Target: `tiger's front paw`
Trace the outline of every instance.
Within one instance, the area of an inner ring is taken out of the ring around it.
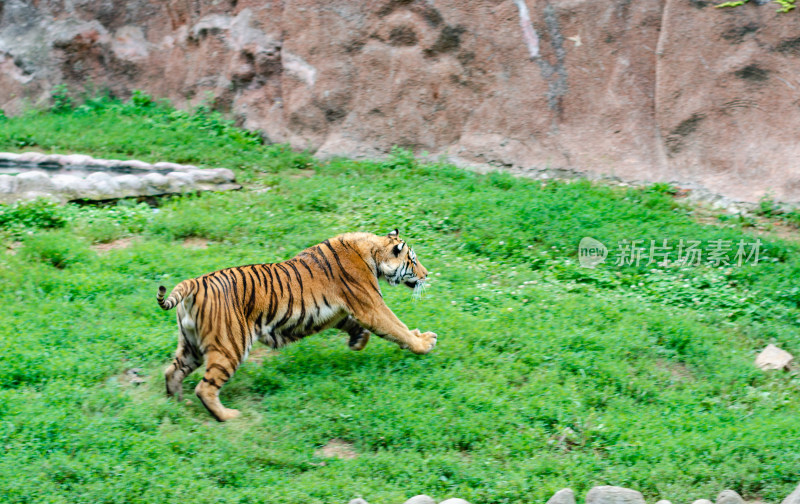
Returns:
[[[418,336],[418,342],[411,349],[414,353],[419,354],[427,354],[435,347],[438,337],[436,333],[430,332],[420,333],[416,328],[413,332]]]

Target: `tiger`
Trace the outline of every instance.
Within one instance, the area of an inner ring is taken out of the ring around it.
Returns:
[[[398,229],[383,235],[361,232],[341,234],[304,250],[285,262],[246,265],[224,269],[179,282],[165,299],[166,287],[158,286],[157,302],[164,311],[177,307],[178,343],[172,363],[165,369],[166,395],[182,401],[183,379],[205,362],[205,374],[194,391],[207,410],[220,422],[239,417],[240,411],[224,407],[219,398],[219,391],[244,361],[256,339],[272,348],[277,349],[328,328],[337,328],[349,335],[348,346],[353,350],[362,350],[367,344],[372,333],[416,354],[428,354],[437,344],[437,334],[408,328],[384,302],[379,280],[384,279],[391,287],[403,283],[417,293],[426,287],[428,272],[407,243],[400,239]]]

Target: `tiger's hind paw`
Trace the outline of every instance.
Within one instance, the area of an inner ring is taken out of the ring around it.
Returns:
[[[358,351],[362,350],[367,344],[369,340],[370,336],[370,332],[364,329],[360,334],[350,337],[348,345],[351,350]]]

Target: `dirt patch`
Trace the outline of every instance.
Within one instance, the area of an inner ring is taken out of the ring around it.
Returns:
[[[684,363],[670,361],[662,359],[658,361],[658,365],[669,372],[673,380],[682,382],[694,379],[694,376],[692,372]]]
[[[300,179],[313,177],[316,173],[316,171],[312,169],[301,169],[303,170],[298,170],[291,174],[287,177],[295,180]]]
[[[204,238],[198,237],[189,237],[184,239],[182,245],[184,248],[197,249],[208,249],[209,240]]]
[[[246,361],[255,365],[259,365],[269,358],[275,356],[279,354],[279,352],[268,347],[264,346],[260,346],[252,350],[251,350]]]
[[[6,248],[6,254],[11,255],[16,255],[18,251],[18,249],[22,247],[22,245],[23,245],[21,241],[12,241]]]
[[[124,249],[130,247],[133,243],[134,240],[132,237],[122,238],[106,243],[95,244],[90,247],[98,253],[103,253],[107,252],[111,250],[120,249]]]
[[[800,229],[793,225],[779,219],[772,219],[761,216],[749,215],[742,217],[752,224],[748,227],[744,227],[743,231],[750,234],[763,237],[770,239],[777,239],[799,243],[800,241]],[[721,210],[710,209],[702,206],[693,205],[693,220],[698,223],[722,227],[726,227],[726,222],[720,220],[718,216],[724,212]]]
[[[125,371],[121,377],[121,381],[124,383],[129,383],[132,385],[139,385],[146,382],[145,378],[141,376],[142,370],[141,368],[132,368]]]
[[[340,439],[332,439],[324,446],[314,452],[314,456],[320,458],[356,459],[358,455],[353,448],[353,444]]]

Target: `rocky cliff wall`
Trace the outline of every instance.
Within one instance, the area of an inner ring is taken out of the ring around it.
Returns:
[[[782,201],[800,201],[800,14],[778,14],[774,3],[719,10],[706,0],[481,0],[281,0],[130,0],[8,0],[0,4],[0,108],[13,114],[29,103],[44,101],[55,84],[64,83],[77,90],[88,82],[124,97],[134,89],[169,98],[179,107],[211,97],[250,128],[262,129],[272,141],[288,143],[323,155],[375,156],[396,144],[464,163],[486,163],[526,170],[564,168],[631,179],[697,184],[735,199],[755,201],[767,193]]]

